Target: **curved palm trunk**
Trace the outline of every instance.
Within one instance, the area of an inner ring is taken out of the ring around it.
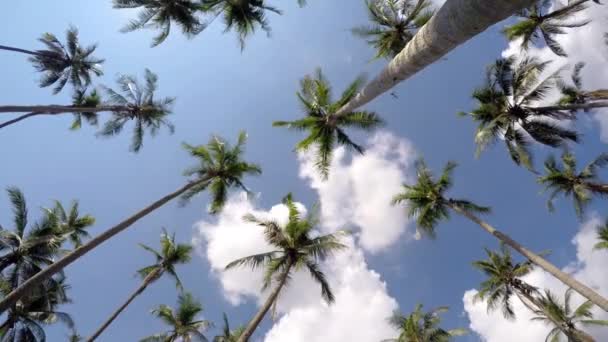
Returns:
[[[104,322],[92,336],[87,339],[87,342],[92,342],[100,336],[103,332],[126,308],[130,303],[146,289],[148,285],[162,275],[162,270],[159,268],[149,274],[145,277],[141,284],[131,296]]]
[[[494,24],[510,16],[514,13],[532,4],[535,0],[447,0],[432,18],[417,32],[413,38],[397,56],[385,67],[377,77],[370,82],[348,103],[335,114],[340,115],[350,112],[372,100],[401,82],[407,79],[442,57],[449,52]]]
[[[118,112],[129,111],[134,109],[128,106],[107,106],[85,107],[57,105],[43,105],[21,106],[6,105],[8,106],[0,106],[0,113],[20,113],[27,112],[25,113],[35,112],[41,114],[58,114],[67,113],[90,112]]]
[[[586,103],[580,104],[574,104],[558,105],[552,106],[534,107],[530,108],[541,112],[546,111],[548,112],[553,111],[561,111],[582,110],[586,110],[596,108],[603,108],[608,107],[608,101],[597,101],[595,102]]]
[[[537,254],[528,250],[505,234],[496,229],[471,213],[448,201],[447,204],[452,210],[466,217],[480,226],[487,232],[493,235],[528,259],[533,263],[552,275],[563,283],[570,287],[583,296],[604,310],[608,312],[608,300],[600,295],[592,289],[581,283],[546,260]]]
[[[28,50],[24,49],[0,45],[0,50],[4,50],[9,51],[18,52],[31,55],[37,55],[35,56],[41,55],[41,54],[35,51]]]
[[[11,120],[9,120],[0,124],[0,129],[1,129],[7,126],[11,125],[28,118],[33,116],[42,115],[45,113],[39,113],[33,112],[35,113],[30,113],[23,115]]]
[[[77,248],[35,275],[26,281],[10,293],[0,301],[0,313],[5,311],[20,298],[24,295],[30,292],[39,284],[60,271],[112,237],[125,230],[140,219],[172,200],[176,198],[194,186],[207,182],[213,177],[208,176],[198,181],[190,182],[176,191],[167,195],[146,207],[132,216],[112,227],[83,245]]]
[[[276,287],[271,293],[265,302],[253,318],[247,325],[245,329],[242,333],[237,340],[237,342],[247,342],[263,319],[276,300],[287,279],[288,275],[291,270],[293,263],[290,263],[285,270],[283,274],[282,273],[279,279],[279,282]]]

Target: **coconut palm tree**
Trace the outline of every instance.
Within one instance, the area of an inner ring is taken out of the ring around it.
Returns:
[[[290,193],[281,201],[288,208],[289,216],[287,224],[281,228],[276,222],[269,220],[263,220],[249,214],[244,217],[245,221],[251,222],[264,228],[264,236],[267,241],[275,250],[238,259],[228,264],[226,270],[241,266],[249,266],[253,269],[265,268],[264,280],[262,290],[268,289],[275,283],[274,287],[263,305],[244,329],[237,342],[243,342],[248,341],[268,311],[275,305],[279,294],[290,278],[292,273],[303,268],[309,271],[311,277],[321,286],[321,294],[327,303],[331,304],[334,300],[334,295],[324,273],[320,268],[319,262],[324,260],[336,252],[346,248],[338,239],[346,232],[340,231],[335,233],[313,237],[313,231],[318,223],[318,219],[312,213],[307,218],[302,218],[291,195]]]
[[[230,329],[230,327],[227,315],[224,312],[223,317],[224,326],[223,324],[221,335],[218,335],[213,338],[213,342],[237,342],[238,339],[242,334],[245,328],[244,326],[240,326],[233,330]]]
[[[547,46],[557,55],[562,56],[568,56],[556,39],[556,35],[566,34],[565,29],[584,26],[590,22],[589,20],[571,21],[572,18],[582,11],[587,8],[586,3],[590,0],[584,0],[568,1],[567,5],[563,7],[549,11],[553,4],[552,0],[538,0],[530,7],[522,10],[518,14],[521,20],[503,30],[503,32],[510,41],[521,39],[521,46],[524,50],[528,49],[530,43],[534,43],[542,38]],[[591,0],[594,2],[599,4],[599,0]]]
[[[608,326],[608,320],[594,320],[591,310],[594,304],[590,301],[586,301],[574,310],[573,309],[570,302],[573,289],[568,289],[565,293],[565,297],[563,303],[552,293],[546,289],[544,296],[541,299],[542,310],[536,311],[537,316],[532,318],[532,320],[540,321],[546,324],[554,326],[546,338],[547,341],[558,341],[560,334],[566,335],[568,341],[577,342],[592,342],[596,340],[588,334],[578,328],[579,325],[588,326]]]
[[[576,214],[581,219],[585,209],[591,200],[593,195],[602,196],[608,195],[608,184],[604,183],[599,179],[598,170],[608,165],[608,153],[602,153],[579,172],[577,172],[576,158],[571,152],[565,152],[561,158],[563,166],[559,166],[552,155],[545,162],[545,175],[538,177],[538,182],[545,187],[545,191],[550,191],[548,203],[548,208],[552,211],[554,210],[553,201],[557,195],[572,196]]]
[[[608,107],[608,102],[600,100],[608,100],[608,89],[600,89],[589,91],[583,90],[581,72],[585,65],[583,62],[575,63],[571,77],[572,85],[562,82],[558,82],[558,87],[562,95],[561,99],[559,100],[558,105],[565,106],[572,106],[574,111],[581,109],[586,112],[593,108],[604,107]]]
[[[389,319],[389,323],[401,333],[397,338],[385,340],[385,341],[404,342],[446,342],[450,341],[452,337],[464,335],[468,333],[466,329],[459,328],[457,329],[445,330],[439,327],[441,321],[440,314],[448,311],[448,307],[440,307],[427,312],[422,311],[423,304],[418,304],[413,312],[406,316],[395,310]]]
[[[79,203],[76,201],[72,201],[70,208],[68,213],[59,201],[55,201],[55,206],[51,209],[45,209],[49,215],[56,216],[54,218],[58,225],[59,232],[63,234],[67,235],[67,239],[71,242],[75,249],[81,246],[83,239],[87,239],[91,236],[86,229],[95,224],[95,218],[88,214],[80,217],[79,208]]]
[[[360,26],[352,29],[352,33],[367,40],[368,44],[374,47],[377,51],[375,58],[387,58],[392,59],[398,54],[413,37],[417,30],[421,28],[431,17],[434,13],[430,9],[431,3],[427,0],[417,0],[415,4],[413,0],[366,0],[366,4],[368,8],[370,21],[372,22],[372,26]]]
[[[338,101],[332,102],[331,86],[319,68],[313,76],[307,75],[300,82],[300,90],[297,94],[299,100],[305,113],[305,118],[293,121],[277,121],[272,124],[276,127],[286,127],[290,129],[308,131],[308,136],[296,145],[296,151],[305,151],[314,145],[316,150],[316,166],[324,178],[328,177],[333,150],[336,144],[345,146],[363,154],[363,147],[353,142],[345,132],[347,128],[358,128],[369,132],[381,125],[382,121],[376,113],[365,111],[357,111],[346,113],[340,116],[335,115],[335,112],[352,98],[364,83],[364,79],[360,77],[353,81],[342,94]]]
[[[120,30],[124,33],[146,28],[153,28],[161,31],[153,40],[151,46],[154,47],[164,42],[170,33],[172,22],[179,26],[186,37],[191,38],[201,32],[206,26],[199,18],[197,14],[200,10],[201,5],[198,1],[186,0],[113,0],[113,7],[117,9],[140,9],[136,19],[132,20]]]
[[[533,169],[532,157],[528,147],[531,139],[541,144],[553,147],[564,147],[568,141],[578,142],[578,134],[574,131],[561,126],[555,122],[574,118],[571,112],[558,108],[540,107],[535,104],[544,98],[548,91],[555,87],[559,71],[543,79],[539,78],[549,62],[541,62],[531,57],[526,57],[517,62],[514,57],[498,59],[488,70],[485,84],[473,92],[473,98],[479,102],[478,107],[469,113],[461,113],[461,115],[470,115],[474,121],[479,123],[475,138],[477,146],[477,154],[498,140],[503,139],[513,161],[518,165],[522,164],[528,168]]]
[[[600,226],[597,227],[597,237],[599,241],[594,245],[594,249],[597,250],[607,249],[608,251],[608,219],[607,219],[604,225]]]
[[[512,248],[526,258],[532,263],[549,273],[568,286],[573,288],[579,293],[608,312],[608,300],[600,295],[592,289],[574,279],[568,274],[562,271],[539,255],[529,250],[502,232],[496,229],[474,214],[479,213],[488,213],[491,209],[474,204],[467,200],[446,197],[446,192],[452,185],[452,173],[457,164],[450,162],[446,165],[440,177],[437,181],[422,159],[417,164],[417,182],[412,185],[404,184],[403,192],[393,197],[393,204],[408,202],[408,216],[416,218],[417,225],[421,228],[423,233],[431,237],[435,237],[435,228],[439,221],[449,218],[450,210],[465,217],[478,225],[486,232],[492,235],[508,246]]]
[[[246,38],[255,32],[258,26],[269,35],[271,30],[266,17],[266,11],[281,15],[283,13],[275,7],[267,5],[264,0],[201,0],[202,10],[211,14],[215,17],[222,14],[226,26],[224,32],[227,32],[233,29],[237,33],[241,51],[244,47]],[[304,5],[303,1],[299,0],[300,6]]]
[[[130,296],[95,332],[87,341],[93,341],[99,337],[103,332],[131,303],[136,298],[143,293],[148,286],[159,279],[166,273],[174,279],[179,290],[183,289],[181,282],[175,270],[175,265],[188,263],[191,259],[192,246],[188,244],[179,244],[175,242],[175,234],[170,235],[163,229],[160,242],[161,250],[157,251],[150,247],[142,244],[140,246],[154,255],[156,259],[156,262],[137,271],[138,275],[142,278],[142,283]]]
[[[194,176],[185,185],[154,202],[136,213],[132,216],[127,218],[63,257],[28,280],[0,301],[0,312],[4,312],[20,298],[33,290],[36,286],[60,271],[109,239],[130,227],[139,220],[172,200],[181,196],[184,204],[192,197],[208,189],[211,193],[211,212],[215,213],[219,211],[226,200],[229,189],[236,187],[246,189],[242,182],[242,177],[261,174],[261,169],[257,165],[243,161],[242,157],[246,140],[246,133],[240,132],[236,145],[232,146],[221,137],[213,137],[207,145],[194,146],[186,144],[184,146],[191,156],[198,160],[198,165],[189,169],[185,172],[185,176]]]
[[[93,45],[86,47],[81,47],[78,37],[78,30],[74,27],[69,27],[66,33],[66,42],[64,46],[55,35],[48,33],[43,34],[39,41],[45,45],[46,49],[32,51],[28,50],[0,45],[0,50],[4,50],[18,52],[30,55],[29,60],[37,71],[43,73],[39,84],[41,88],[55,85],[52,92],[56,94],[60,92],[68,82],[76,89],[89,86],[91,83],[92,76],[99,76],[103,74],[101,67],[104,60],[92,56],[97,46]]]
[[[206,320],[197,320],[197,316],[203,311],[202,305],[192,297],[191,293],[181,293],[178,299],[178,308],[175,310],[165,305],[161,305],[152,311],[152,314],[159,318],[166,324],[171,327],[170,331],[160,333],[141,339],[140,342],[163,342],[186,341],[208,341],[204,334],[208,328],[212,326],[212,323]]]

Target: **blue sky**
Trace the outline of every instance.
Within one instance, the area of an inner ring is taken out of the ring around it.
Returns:
[[[140,154],[128,152],[130,131],[111,139],[95,138],[95,128],[86,127],[76,132],[69,131],[71,116],[34,118],[0,131],[0,187],[19,186],[26,195],[32,220],[40,216],[39,207],[51,205],[51,201],[79,199],[82,211],[94,215],[98,222],[90,231],[95,235],[153,201],[178,188],[185,180],[180,173],[192,163],[179,143],[202,144],[214,133],[233,140],[242,128],[249,133],[246,158],[263,166],[263,176],[246,180],[249,187],[260,194],[254,207],[267,210],[291,190],[307,207],[318,201],[317,194],[298,174],[300,165],[292,148],[301,135],[271,127],[272,120],[297,118],[300,114],[295,95],[300,78],[321,66],[337,93],[360,73],[376,74],[386,61],[370,61],[375,52],[363,41],[351,35],[348,29],[368,22],[363,2],[311,1],[302,9],[293,0],[275,4],[286,13],[268,16],[273,32],[269,39],[261,31],[249,40],[242,53],[233,34],[223,34],[220,20],[190,41],[176,31],[159,48],[149,48],[153,32],[143,31],[123,35],[117,31],[134,13],[111,9],[111,1],[87,1],[59,0],[51,2],[13,2],[0,5],[0,19],[6,33],[0,44],[30,49],[40,48],[37,38],[47,31],[62,37],[69,24],[79,27],[81,43],[100,43],[95,55],[106,59],[103,77],[96,81],[112,87],[117,73],[142,75],[145,67],[159,74],[159,95],[178,97],[171,119],[177,129],[173,136],[164,131],[154,138],[146,136]],[[487,151],[478,159],[474,159],[473,122],[455,113],[472,109],[471,91],[482,81],[484,66],[497,58],[508,45],[500,32],[500,23],[394,89],[397,98],[386,93],[364,108],[378,112],[388,123],[383,130],[409,142],[436,170],[448,160],[459,161],[453,194],[494,208],[488,220],[534,250],[552,250],[550,259],[561,267],[576,259],[571,240],[580,227],[569,201],[558,201],[555,214],[549,213],[532,174],[512,164],[501,144]],[[470,321],[463,312],[463,292],[476,287],[483,277],[469,265],[483,256],[483,247],[495,248],[498,243],[464,220],[456,217],[439,227],[437,240],[411,240],[411,224],[400,240],[378,253],[365,253],[369,268],[378,272],[402,311],[409,312],[417,302],[429,307],[448,305],[452,309],[444,317],[445,327],[468,326]],[[88,336],[140,283],[134,272],[153,261],[136,243],[156,246],[162,226],[176,233],[180,241],[188,242],[197,234],[196,222],[215,222],[206,214],[207,196],[202,196],[183,209],[171,202],[66,269],[74,302],[64,308],[74,316],[80,333]],[[186,288],[203,301],[206,317],[220,325],[222,312],[227,312],[234,324],[245,323],[256,308],[253,300],[235,307],[224,298],[218,276],[211,273],[209,261],[197,254],[191,263],[178,269]],[[162,325],[147,312],[157,304],[175,304],[177,293],[171,281],[165,278],[149,287],[104,334],[99,341],[133,341],[163,329]],[[37,88],[38,77],[23,55],[3,51],[0,55],[5,88],[0,94],[1,104],[61,104],[70,102],[68,91],[53,97],[49,89]],[[582,163],[606,150],[596,123],[583,119],[584,144],[573,148]],[[0,224],[10,227],[11,218],[6,195],[0,196]],[[48,328],[48,341],[62,341],[68,330],[60,326]],[[607,215],[605,203],[597,201],[590,207],[600,215]],[[536,148],[538,163],[549,150]],[[271,324],[268,320],[258,335],[260,339]],[[473,333],[461,341],[478,341]],[[368,137],[355,133],[357,139],[364,142]],[[400,189],[385,189],[392,194]]]

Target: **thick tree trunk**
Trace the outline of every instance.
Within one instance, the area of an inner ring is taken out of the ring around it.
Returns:
[[[237,342],[248,342],[250,337],[252,336],[254,332],[276,300],[286,281],[293,264],[291,262],[285,270],[281,275],[278,283],[265,302],[253,318],[248,324],[245,329],[239,337]]]
[[[9,120],[0,124],[0,129],[1,129],[7,126],[11,125],[28,118],[33,116],[42,115],[44,114],[42,113],[37,113],[33,112],[35,113],[30,113],[23,115],[11,120]]]
[[[192,187],[210,180],[212,176],[209,176],[197,181],[190,182],[183,187],[151,204],[127,219],[112,227],[78,248],[67,254],[65,256],[30,278],[10,293],[0,301],[0,313],[5,311],[20,298],[34,289],[34,287],[60,271],[112,237],[125,230],[140,219],[172,200],[178,197]]]
[[[29,50],[12,47],[1,45],[0,46],[0,50],[5,50],[9,51],[18,52],[31,55],[41,55],[38,52]]]
[[[87,339],[87,342],[92,342],[100,336],[103,332],[127,307],[130,303],[146,289],[148,285],[157,279],[162,275],[162,269],[158,268],[146,276],[137,290],[109,317],[98,329],[92,336]]]
[[[58,114],[67,113],[90,112],[124,112],[134,109],[128,106],[106,106],[86,107],[55,105],[44,105],[22,106],[17,106],[10,105],[6,106],[0,106],[0,113],[27,113],[34,112],[42,114]]]
[[[466,217],[480,226],[487,232],[491,234],[515,250],[545,271],[549,273],[562,282],[604,310],[608,312],[608,300],[600,295],[592,289],[581,283],[576,280],[568,274],[564,272],[537,254],[525,248],[505,234],[496,229],[471,213],[448,201],[449,207],[456,212]]]
[[[352,111],[364,105],[401,82],[407,79],[447,54],[449,52],[494,24],[510,16],[514,13],[532,4],[535,0],[447,0],[444,4],[426,24],[422,27],[405,47],[384,69],[377,77],[370,82],[348,103],[335,114],[339,116]]]
[[[552,106],[534,107],[530,108],[540,112],[547,111],[545,112],[556,111],[562,111],[581,110],[585,110],[597,108],[603,108],[608,107],[608,101],[598,101],[594,102],[580,104],[574,104],[558,105]]]

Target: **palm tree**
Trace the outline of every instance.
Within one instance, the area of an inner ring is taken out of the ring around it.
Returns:
[[[452,337],[464,335],[468,333],[466,329],[459,328],[457,329],[445,330],[439,327],[441,320],[439,314],[449,311],[447,307],[440,307],[428,312],[422,312],[423,304],[418,304],[413,312],[406,316],[397,311],[393,312],[393,315],[389,318],[389,322],[395,329],[399,330],[400,334],[397,338],[385,340],[385,341],[404,342],[448,342]]]
[[[550,191],[548,203],[548,207],[552,212],[554,209],[552,202],[556,196],[563,193],[564,196],[572,196],[573,201],[576,213],[580,219],[582,218],[585,208],[592,199],[592,195],[603,196],[608,195],[608,184],[603,183],[598,176],[598,169],[602,168],[608,165],[608,153],[603,153],[577,173],[576,157],[571,153],[565,152],[561,158],[563,166],[560,167],[552,155],[545,162],[545,175],[539,177],[538,182],[545,187],[545,191]]]
[[[238,266],[249,266],[253,269],[264,267],[265,271],[262,290],[269,289],[274,281],[276,283],[265,302],[243,331],[236,342],[243,342],[248,341],[270,308],[275,305],[280,292],[291,276],[292,272],[304,268],[308,270],[311,276],[321,287],[321,294],[327,303],[331,304],[334,300],[334,295],[324,273],[320,268],[319,262],[324,260],[336,252],[347,247],[339,241],[340,236],[346,232],[340,231],[335,233],[315,237],[311,236],[319,220],[312,214],[305,218],[301,218],[290,193],[289,194],[281,201],[289,209],[289,220],[283,228],[273,221],[262,220],[250,214],[244,217],[245,221],[251,222],[263,227],[266,240],[275,250],[238,259],[228,264],[225,268],[228,270]]]
[[[558,87],[563,97],[559,100],[558,105],[563,106],[570,106],[574,111],[582,109],[583,111],[588,112],[591,108],[608,107],[608,103],[600,100],[608,100],[608,89],[600,89],[589,91],[584,90],[582,84],[582,78],[580,74],[585,65],[586,64],[582,62],[575,64],[571,77],[572,85],[565,84],[564,82],[558,82]]]
[[[0,312],[4,312],[21,297],[29,293],[39,284],[48,279],[92,250],[114,236],[125,230],[141,219],[170,201],[181,196],[184,202],[207,189],[211,192],[212,201],[211,212],[215,213],[220,210],[227,197],[228,189],[236,187],[245,188],[241,181],[244,176],[261,174],[261,170],[257,165],[246,162],[241,159],[244,152],[244,145],[246,141],[246,134],[241,131],[236,145],[232,146],[222,138],[213,137],[207,145],[193,146],[185,144],[186,149],[190,155],[198,160],[198,165],[187,170],[185,175],[195,177],[180,188],[156,201],[112,227],[75,250],[66,255],[28,280],[0,301]]]
[[[417,183],[413,185],[404,184],[404,191],[394,197],[393,204],[405,202],[409,203],[408,212],[409,217],[416,217],[417,225],[430,237],[435,237],[435,228],[439,221],[448,218],[451,210],[467,218],[478,225],[486,232],[492,235],[522,255],[535,265],[549,273],[568,286],[573,288],[579,293],[608,312],[608,301],[592,289],[579,282],[537,254],[527,249],[511,238],[478,217],[474,213],[488,213],[491,209],[474,204],[470,201],[445,197],[445,193],[452,185],[451,176],[456,164],[451,162],[447,164],[438,180],[435,180],[431,172],[422,160],[417,163]]]
[[[319,68],[314,76],[307,75],[300,82],[300,90],[297,94],[306,116],[302,119],[291,121],[277,121],[272,124],[276,127],[281,127],[285,126],[291,129],[308,131],[309,135],[296,145],[296,151],[307,151],[312,145],[316,145],[316,166],[324,178],[328,178],[333,149],[337,143],[353,149],[359,153],[363,153],[363,147],[353,142],[346,133],[344,129],[352,127],[370,131],[381,125],[382,121],[376,113],[365,111],[350,112],[340,116],[335,115],[336,111],[346,103],[352,99],[365,80],[361,76],[353,81],[343,93],[338,101],[332,103],[331,87]]]
[[[233,330],[231,330],[229,324],[227,315],[224,312],[223,316],[223,320],[224,324],[222,328],[222,331],[221,335],[218,335],[213,338],[213,342],[237,342],[238,339],[242,334],[245,328],[244,326],[240,326]]]
[[[360,26],[352,29],[352,33],[367,40],[368,44],[374,47],[377,51],[375,58],[387,58],[392,59],[398,54],[413,37],[416,32],[432,17],[433,11],[428,9],[431,5],[428,0],[419,0],[414,4],[414,0],[366,0],[370,19],[373,24],[372,26]]]
[[[181,293],[178,299],[178,307],[175,311],[171,308],[165,305],[161,305],[151,312],[166,324],[170,326],[172,330],[166,332],[160,333],[141,339],[140,342],[162,342],[185,341],[208,341],[203,333],[213,324],[206,320],[196,320],[196,318],[203,310],[202,305],[192,297],[191,293]]]
[[[92,216],[87,214],[83,216],[80,216],[79,211],[79,203],[76,201],[72,201],[70,208],[68,213],[59,201],[55,201],[55,207],[52,209],[46,209],[48,215],[53,215],[58,225],[59,232],[67,235],[67,237],[75,248],[81,247],[83,239],[87,239],[91,236],[86,229],[95,224],[95,218]]]
[[[241,49],[243,49],[247,37],[254,33],[258,26],[269,35],[271,30],[266,17],[266,10],[280,15],[283,12],[272,6],[266,5],[264,0],[201,0],[202,11],[210,13],[216,17],[222,13],[226,27],[224,32],[229,32],[232,28],[236,31]],[[299,0],[301,7],[305,2]]]
[[[18,52],[30,55],[29,60],[37,71],[44,74],[39,83],[40,87],[46,87],[55,85],[52,92],[56,94],[60,92],[69,81],[76,90],[90,85],[92,76],[101,76],[103,73],[101,67],[104,60],[91,56],[97,46],[93,45],[86,47],[81,46],[78,39],[78,30],[74,27],[69,27],[66,33],[66,42],[64,46],[55,35],[48,33],[43,34],[39,41],[45,45],[46,49],[38,50],[34,51],[0,45],[0,50],[4,50]]]
[[[567,33],[564,29],[584,26],[591,21],[588,20],[573,22],[570,19],[588,7],[584,4],[590,0],[584,0],[568,1],[568,5],[547,13],[548,9],[552,7],[553,2],[550,0],[538,0],[530,7],[519,12],[517,15],[523,19],[503,30],[503,32],[510,41],[518,39],[522,40],[521,47],[525,50],[533,43],[542,37],[549,48],[557,55],[566,57],[567,55],[556,39],[556,35]],[[599,0],[591,0],[599,4]]]
[[[594,245],[594,249],[597,250],[608,249],[608,218],[603,226],[598,226],[597,229],[597,237],[599,241]]]
[[[576,132],[558,125],[556,121],[575,118],[570,112],[559,108],[554,108],[550,110],[545,107],[536,106],[536,102],[542,100],[550,89],[556,86],[557,72],[543,79],[539,79],[549,62],[539,62],[536,58],[526,57],[516,63],[515,57],[499,59],[489,68],[484,86],[474,91],[473,96],[479,103],[478,107],[469,113],[461,113],[461,115],[470,115],[474,121],[479,122],[475,138],[478,154],[491,144],[502,138],[513,161],[518,165],[522,164],[528,168],[533,169],[531,153],[528,148],[530,138],[539,143],[552,147],[564,147],[568,141],[578,142],[578,136]]]
[[[175,242],[175,234],[169,236],[163,228],[160,242],[161,248],[160,252],[146,245],[140,244],[140,246],[154,255],[157,261],[154,264],[143,268],[137,271],[142,280],[141,284],[123,304],[102,324],[87,341],[93,341],[99,337],[103,332],[128,306],[137,297],[142,294],[149,285],[162,277],[165,273],[174,278],[177,287],[181,290],[183,289],[181,282],[175,270],[175,265],[188,263],[191,259],[192,246],[187,244],[179,244]]]
[[[591,310],[594,304],[590,301],[585,302],[572,311],[572,309],[570,301],[573,289],[568,289],[565,293],[564,303],[561,303],[551,291],[546,290],[544,295],[541,299],[541,304],[543,309],[535,312],[538,316],[531,319],[555,326],[549,333],[546,339],[548,341],[558,341],[560,334],[564,334],[568,339],[568,341],[577,342],[594,342],[594,338],[578,328],[578,325],[589,326],[608,326],[608,320],[594,320]]]
[[[172,22],[178,25],[186,36],[190,38],[201,32],[207,26],[198,19],[197,13],[202,8],[198,1],[184,0],[113,0],[113,7],[119,9],[132,9],[141,8],[136,19],[132,20],[124,27],[120,31],[124,33],[151,27],[161,31],[153,40],[152,47],[159,45],[169,36]]]

